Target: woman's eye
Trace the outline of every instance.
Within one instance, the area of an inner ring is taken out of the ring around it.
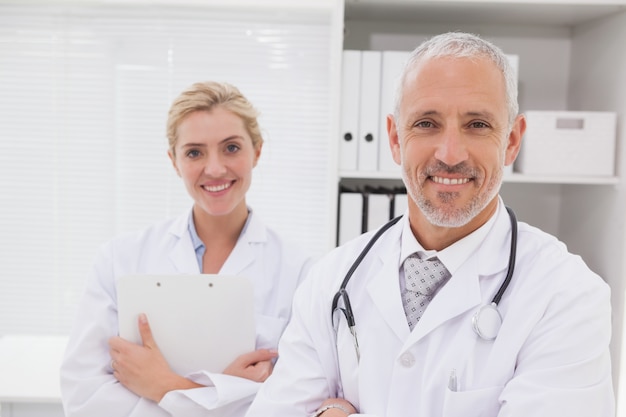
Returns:
[[[236,152],[241,148],[237,145],[233,144],[228,144],[230,145],[227,145],[226,149],[228,153],[232,153]]]
[[[201,153],[197,150],[189,150],[188,152],[187,150],[186,156],[192,158],[197,158],[200,154]]]

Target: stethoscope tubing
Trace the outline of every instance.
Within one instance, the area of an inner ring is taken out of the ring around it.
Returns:
[[[511,238],[509,260],[507,274],[503,283],[494,297],[492,301],[492,304],[498,305],[504,293],[508,287],[513,275],[515,267],[517,247],[517,220],[516,216],[514,212],[510,207],[505,207],[508,213],[510,218],[511,228]]]
[[[349,327],[352,328],[355,326],[355,321],[346,287],[356,270],[372,247],[376,242],[387,230],[398,222],[402,218],[402,214],[398,217],[394,218],[381,227],[368,242],[351,266],[341,284],[340,288],[333,298],[331,315],[331,319],[338,305],[339,298],[342,298],[344,302],[345,308],[341,309],[345,316]]]
[[[351,266],[343,280],[338,291],[334,294],[331,310],[331,320],[334,320],[334,313],[339,308],[345,316],[348,326],[354,337],[355,334],[355,320],[348,293],[346,288],[354,273],[372,247],[376,242],[386,231],[400,220],[403,216],[398,216],[388,222],[380,228],[368,242],[362,250]],[[509,285],[515,270],[515,266],[517,246],[517,220],[514,212],[511,208],[506,207],[510,219],[511,227],[511,239],[509,259],[506,277],[493,299],[491,304],[497,313],[496,308]],[[344,308],[338,307],[340,297],[344,303]],[[487,339],[492,341],[495,337]],[[355,347],[359,343],[355,341]],[[482,337],[479,331],[476,332]]]

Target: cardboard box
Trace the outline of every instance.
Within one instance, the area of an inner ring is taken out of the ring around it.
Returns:
[[[525,113],[527,121],[527,129],[522,142],[521,150],[515,165],[516,172],[531,175],[584,176],[615,176],[616,113],[610,112],[550,111],[529,111]]]

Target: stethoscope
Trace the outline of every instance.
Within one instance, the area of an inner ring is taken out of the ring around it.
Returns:
[[[472,318],[472,327],[476,334],[481,338],[488,341],[493,341],[497,336],[502,323],[502,318],[497,307],[512,278],[514,272],[515,264],[517,240],[517,220],[514,212],[511,208],[506,207],[510,219],[511,227],[511,235],[510,252],[507,273],[505,279],[490,304],[482,305],[476,312]],[[337,310],[341,311],[346,319],[349,330],[352,336],[358,361],[360,358],[360,352],[355,325],[355,320],[348,294],[346,288],[353,274],[371,248],[380,237],[383,234],[400,220],[402,216],[398,216],[381,227],[368,242],[351,266],[343,280],[339,289],[334,296],[332,304],[331,317],[334,325],[334,317]],[[338,304],[341,298],[344,304],[343,308],[339,307]]]

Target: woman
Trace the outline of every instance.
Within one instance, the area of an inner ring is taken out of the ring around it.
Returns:
[[[159,223],[140,233],[116,238],[102,247],[80,306],[78,318],[71,336],[61,370],[61,387],[64,407],[67,417],[170,416],[243,416],[261,383],[272,373],[278,340],[290,315],[292,294],[309,267],[310,258],[267,228],[246,204],[245,195],[251,184],[252,171],[260,157],[263,141],[257,121],[257,112],[236,87],[225,83],[206,82],[194,84],[174,101],[170,109],[167,126],[170,160],[194,201],[191,211],[180,217]],[[135,274],[201,273],[246,276],[253,283],[257,332],[255,351],[239,356],[221,375],[200,370],[189,375],[177,375],[170,368],[152,338],[147,318],[140,317],[138,324],[143,343],[135,344],[118,337],[116,282],[120,276]]]

